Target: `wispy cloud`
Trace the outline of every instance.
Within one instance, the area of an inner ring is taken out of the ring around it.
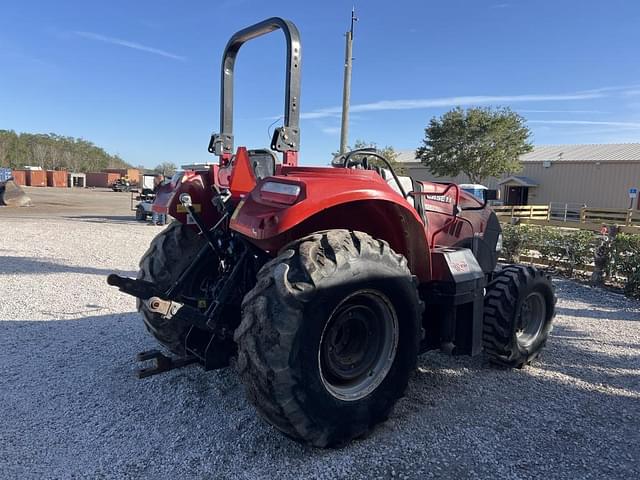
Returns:
[[[510,4],[508,3],[498,3],[500,4],[495,4],[490,6],[491,9],[501,9],[510,7]]]
[[[341,130],[341,128],[339,127],[323,127],[325,128],[321,128],[321,131],[326,134],[331,135],[336,135],[340,134]]]
[[[607,93],[599,91],[587,91],[564,94],[532,94],[497,96],[461,96],[421,99],[391,100],[384,100],[368,103],[351,105],[350,112],[365,112],[421,109],[477,105],[500,104],[534,102],[586,100],[605,97]],[[340,116],[341,108],[337,106],[301,113],[301,119],[315,119]]]
[[[599,121],[577,120],[529,120],[528,123],[548,125],[575,125],[598,126],[620,127],[630,129],[640,129],[640,122],[612,121]]]
[[[524,113],[528,114],[535,113],[550,113],[571,114],[605,114],[610,112],[598,110],[559,110],[537,109],[518,109],[518,113]]]
[[[172,59],[181,61],[185,61],[186,57],[182,56],[163,50],[126,40],[106,36],[91,32],[79,31],[75,31],[74,34],[84,38],[120,46],[145,52],[150,53]]]

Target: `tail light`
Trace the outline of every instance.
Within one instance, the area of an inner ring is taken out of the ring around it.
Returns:
[[[301,190],[300,186],[295,184],[270,181],[266,181],[260,188],[260,196],[263,200],[290,205],[294,204],[298,200]]]

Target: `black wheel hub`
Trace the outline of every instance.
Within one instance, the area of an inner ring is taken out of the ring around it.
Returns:
[[[547,311],[545,300],[543,296],[540,292],[531,292],[524,300],[522,304],[516,330],[516,337],[519,345],[525,348],[531,346],[539,336],[543,328],[546,319]]]
[[[343,400],[357,400],[369,394],[383,381],[394,360],[398,341],[398,322],[393,308],[388,299],[378,291],[359,291],[347,297],[335,310],[324,328],[319,349],[319,362],[321,377],[324,385],[333,396]]]

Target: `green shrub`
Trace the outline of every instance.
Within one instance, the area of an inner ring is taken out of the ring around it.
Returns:
[[[612,273],[625,277],[624,289],[626,294],[636,298],[640,298],[640,235],[620,233],[616,237],[613,243],[612,250]]]
[[[523,239],[521,233],[520,225],[504,224],[502,231],[503,238],[502,249],[502,255],[506,260],[508,262],[518,262],[523,246]]]
[[[589,231],[580,230],[576,230],[564,235],[564,245],[566,253],[566,260],[568,265],[567,272],[572,277],[576,269],[583,269],[593,262],[595,251],[595,238],[593,233]]]
[[[540,227],[540,231],[538,241],[535,247],[543,258],[548,262],[550,267],[556,267],[558,263],[562,262],[566,255],[566,248],[563,235],[558,228]]]
[[[554,227],[520,224],[518,225],[503,225],[503,242],[502,257],[509,262],[518,262],[521,255],[533,250],[537,251],[540,255],[550,266],[565,269],[567,274],[571,276],[575,275],[576,270],[583,270],[593,263],[595,251],[599,243],[598,238],[593,232],[581,230],[566,230]],[[612,242],[606,244],[610,260],[606,270],[608,277],[618,276],[624,279],[624,288],[625,294],[640,299],[640,234],[631,234],[619,233]]]
[[[503,243],[502,254],[508,262],[518,262],[521,254],[535,247],[539,242],[540,233],[539,227],[525,224],[514,225],[508,224],[503,226]]]

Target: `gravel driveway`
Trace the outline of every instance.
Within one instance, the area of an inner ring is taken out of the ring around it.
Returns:
[[[139,258],[159,228],[96,216],[74,219],[0,218],[0,478],[319,478],[640,478],[640,304],[618,295],[562,280],[556,281],[559,299],[557,323],[544,355],[533,366],[517,371],[495,370],[481,358],[452,358],[433,352],[422,356],[406,397],[399,402],[392,417],[369,436],[340,450],[315,450],[290,441],[259,419],[243,395],[243,389],[232,370],[206,373],[194,365],[145,380],[135,380],[133,355],[155,345],[137,316],[133,299],[106,285],[105,276],[112,271],[133,275]]]

